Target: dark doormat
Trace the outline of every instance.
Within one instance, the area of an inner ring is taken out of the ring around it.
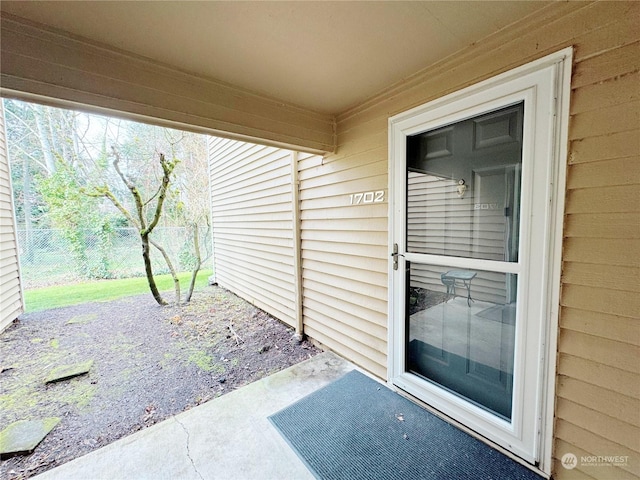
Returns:
[[[384,480],[388,479],[481,480],[542,480],[540,476],[495,450],[357,371],[352,371],[334,382],[271,416],[270,420],[318,479],[361,479]]]

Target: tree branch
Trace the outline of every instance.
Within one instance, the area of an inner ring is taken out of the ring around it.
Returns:
[[[171,161],[166,161],[164,154],[160,154],[160,163],[163,170],[163,176],[155,211],[153,219],[145,229],[145,233],[150,233],[155,227],[158,224],[162,210],[163,203],[166,197],[166,193],[170,183],[170,178],[172,173],[178,162],[177,160]]]
[[[120,157],[116,148],[112,146],[112,152],[114,156],[113,164],[117,173],[123,182],[130,191],[134,199],[136,205],[136,209],[138,214],[141,233],[142,234],[150,232],[147,228],[144,214],[142,198],[137,188],[124,174],[119,167]]]

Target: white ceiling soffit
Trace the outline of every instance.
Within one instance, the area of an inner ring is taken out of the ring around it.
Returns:
[[[321,113],[338,114],[421,69],[450,55],[544,7],[548,2],[520,1],[483,1],[461,2],[449,1],[309,2],[139,1],[3,1],[0,5],[2,11],[53,27],[169,65],[186,72],[225,82],[247,90]]]

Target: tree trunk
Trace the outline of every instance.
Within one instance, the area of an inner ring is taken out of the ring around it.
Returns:
[[[150,247],[149,238],[148,234],[141,234],[141,241],[143,249],[142,252],[145,266],[145,270],[150,290],[154,298],[159,305],[167,305],[167,303],[162,297],[158,289],[153,275],[150,254]]]
[[[175,303],[180,304],[181,297],[179,279],[170,258],[162,246],[157,243],[149,238],[149,242],[157,249],[160,251],[163,256],[172,276],[174,284],[175,296]]]
[[[189,287],[185,299],[185,303],[190,302],[194,289],[197,275],[200,269],[202,264],[202,260],[201,255],[199,244],[199,235],[198,228],[197,224],[193,224],[193,237],[194,247],[196,262],[192,274]]]

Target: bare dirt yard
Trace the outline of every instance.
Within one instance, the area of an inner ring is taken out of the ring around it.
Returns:
[[[19,320],[0,335],[0,430],[17,420],[59,417],[61,421],[30,455],[12,457],[0,463],[0,479],[18,479],[29,478],[155,423],[306,359],[321,352],[309,343],[295,341],[292,329],[231,293],[218,287],[208,287],[197,292],[189,305],[160,307],[148,294],[110,302],[86,304],[22,315]],[[67,380],[46,384],[45,380],[51,371],[58,366],[92,361],[90,372]]]

